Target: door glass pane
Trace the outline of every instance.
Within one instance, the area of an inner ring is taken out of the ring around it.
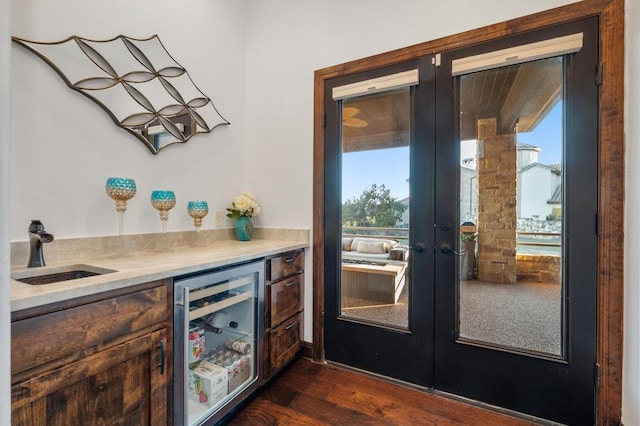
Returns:
[[[385,92],[346,99],[342,103],[342,223],[341,279],[340,294],[341,317],[385,326],[408,328],[408,310],[409,284],[408,279],[409,191],[410,96],[410,88],[402,88]]]
[[[519,350],[563,356],[563,274],[563,58],[557,57],[460,76],[460,197],[459,304],[459,338]]]

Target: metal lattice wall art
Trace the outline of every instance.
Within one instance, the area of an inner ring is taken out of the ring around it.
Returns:
[[[137,137],[155,154],[168,145],[187,142],[194,134],[211,132],[217,126],[230,124],[217,110],[210,98],[200,91],[191,79],[185,68],[176,62],[156,35],[141,40],[121,35],[109,40],[92,40],[75,36],[56,42],[39,42],[13,37],[12,40],[37,55],[53,68],[70,88],[83,94],[95,102],[105,110],[117,125]]]

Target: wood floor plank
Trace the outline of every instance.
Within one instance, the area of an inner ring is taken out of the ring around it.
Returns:
[[[507,416],[461,403],[438,395],[406,388],[387,382],[367,376],[335,368],[330,373],[324,376],[320,381],[327,380],[337,381],[346,385],[339,387],[327,398],[331,401],[341,401],[342,406],[357,407],[371,415],[378,413],[381,417],[392,418],[401,424],[412,419],[420,420],[420,424],[428,424],[434,420],[438,425],[457,424],[475,425],[496,424],[506,421]],[[509,424],[521,426],[531,425],[531,423],[510,417]]]
[[[294,411],[273,403],[262,398],[257,397],[237,415],[226,424],[231,426],[264,425],[295,426],[305,425],[306,426],[325,426],[327,425],[313,418],[305,416]]]
[[[333,366],[313,363],[305,359],[299,359],[263,388],[249,404],[230,421],[229,425],[323,425],[327,426],[356,425],[392,425],[396,426],[411,425],[479,425],[531,426],[535,424],[528,421],[460,402],[443,396],[404,387],[386,381]]]
[[[275,383],[282,385],[294,390],[324,399],[326,399],[340,383],[330,380],[322,380],[328,370],[326,365],[309,363],[315,368],[307,369],[298,368],[299,363],[297,363],[289,370],[278,378]]]
[[[394,424],[382,418],[375,416],[371,416],[354,408],[346,407],[341,404],[338,404],[309,395],[303,394],[292,404],[291,408],[300,413],[314,418],[326,424],[339,426],[343,425],[347,426],[356,425],[361,426],[392,425]]]
[[[344,388],[340,387],[329,397],[329,401],[339,401],[342,406],[357,409],[370,416],[385,419],[392,419],[393,423],[408,424],[412,422],[419,424],[443,424],[442,422],[437,423],[435,416],[430,413],[426,413],[419,407],[413,407],[406,403],[397,400],[397,397],[392,396],[388,396],[383,393],[377,395],[373,395],[350,388]],[[447,420],[438,418],[437,420]]]
[[[261,396],[265,399],[275,404],[285,407],[290,407],[293,403],[301,394],[301,392],[295,390],[285,385],[279,383],[276,385],[267,386],[263,391]]]

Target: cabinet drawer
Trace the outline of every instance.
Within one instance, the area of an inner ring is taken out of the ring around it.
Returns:
[[[83,357],[100,349],[117,343],[125,336],[153,327],[160,328],[168,317],[167,290],[164,285],[113,298],[16,321],[11,324],[12,336],[11,358],[12,358],[11,370],[14,374],[53,362],[52,367],[59,364],[64,364]]]
[[[304,274],[298,274],[291,277],[273,284],[266,286],[266,326],[269,327],[275,326],[294,314],[302,310],[302,286],[304,282]]]
[[[300,339],[302,315],[300,312],[289,319],[276,328],[270,331],[268,335],[269,359],[270,373],[271,373],[283,366],[288,362],[295,357],[300,348]]]
[[[276,257],[270,258],[266,260],[266,281],[271,282],[279,279],[285,277],[302,272],[304,268],[304,250],[297,250],[297,251],[286,253]]]

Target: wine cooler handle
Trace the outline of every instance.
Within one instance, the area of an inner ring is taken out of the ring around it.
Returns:
[[[188,350],[189,328],[189,312],[190,288],[185,286],[183,289],[183,302],[184,304],[182,308],[183,322],[183,329],[182,333],[183,343],[183,360],[182,364],[183,372],[183,425],[189,425],[189,416],[188,409],[189,405],[188,390]]]
[[[159,364],[160,370],[160,374],[164,375],[165,369],[165,361],[166,351],[165,344],[165,340],[161,340],[159,346],[161,355],[160,366]]]

